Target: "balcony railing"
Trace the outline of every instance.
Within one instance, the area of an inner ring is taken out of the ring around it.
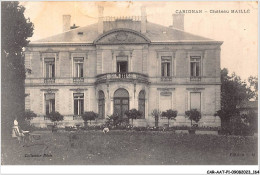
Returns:
[[[201,76],[191,76],[190,79],[190,81],[201,81]]]
[[[55,78],[44,78],[44,83],[55,83]]]
[[[96,79],[96,83],[100,83],[108,81],[129,81],[136,80],[140,82],[148,82],[148,76],[144,74],[131,72],[119,72],[115,73],[111,73],[103,74],[96,76],[97,80]]]
[[[161,77],[161,81],[172,81],[172,77],[170,76],[164,76],[166,77]]]
[[[79,83],[84,82],[84,78],[82,77],[74,77],[73,80],[74,83]]]

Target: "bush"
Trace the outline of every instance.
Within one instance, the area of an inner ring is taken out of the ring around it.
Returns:
[[[65,117],[58,112],[54,111],[55,112],[52,112],[45,116],[48,118],[53,122],[54,122],[55,126],[57,123],[55,122],[62,121],[64,118]]]
[[[192,109],[188,111],[185,111],[186,118],[187,116],[188,118],[191,122],[191,126],[193,126],[192,124],[192,120],[193,121],[197,122],[195,123],[199,122],[200,118],[201,120],[201,115],[200,111],[199,111],[196,109]]]
[[[130,118],[132,121],[132,126],[133,124],[133,119],[141,118],[142,114],[143,113],[135,109],[131,109],[131,110],[125,112],[125,113],[129,120]]]
[[[84,121],[86,125],[89,120],[91,125],[91,120],[95,120],[98,116],[98,114],[92,111],[89,111],[85,112],[82,116],[82,118]]]
[[[105,126],[110,128],[110,129],[114,128],[118,128],[119,126],[122,127],[120,126],[125,127],[129,125],[129,123],[128,118],[123,118],[118,115],[114,114],[109,116],[108,117],[106,121]]]
[[[27,109],[27,111],[26,109],[22,115],[22,119],[27,120],[31,120],[36,117],[38,116],[32,111]]]
[[[168,128],[169,126],[169,120],[171,119],[175,120],[176,116],[177,118],[177,113],[179,113],[175,110],[173,110],[169,109],[169,110],[162,112],[162,117],[166,117],[168,120]]]

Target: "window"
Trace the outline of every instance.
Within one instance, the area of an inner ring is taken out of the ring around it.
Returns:
[[[73,94],[74,98],[74,115],[82,115],[84,112],[84,94],[82,93],[75,93]]]
[[[128,57],[126,56],[117,56],[117,72],[124,73],[128,72]]]
[[[51,94],[45,94],[45,112],[47,116],[48,114],[55,111],[55,94],[53,93],[49,93]]]
[[[53,58],[46,58],[44,59],[45,65],[45,82],[54,82],[55,78],[55,59]]]
[[[46,58],[45,61],[45,77],[48,78],[54,78],[55,76],[55,63],[54,58]]]
[[[145,91],[143,90],[141,91],[140,91],[138,99],[138,109],[141,113],[142,111],[142,117],[140,118],[145,118]]]
[[[167,56],[163,56],[161,60],[161,76],[163,77],[167,77],[171,76],[171,57]]]
[[[98,109],[99,118],[104,118],[105,114],[105,96],[103,91],[99,91],[98,107]]]
[[[190,76],[193,77],[199,77],[201,73],[199,72],[201,71],[200,68],[201,57],[199,56],[191,56],[190,59]]]
[[[75,58],[74,59],[74,78],[83,78],[83,59],[84,61],[83,57],[77,57]]]
[[[190,95],[190,109],[198,109],[196,110],[201,111],[201,93],[199,92],[191,92]]]

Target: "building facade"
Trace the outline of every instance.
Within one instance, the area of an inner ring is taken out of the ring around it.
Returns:
[[[154,126],[154,119],[150,113],[155,109],[162,111],[173,109],[178,111],[177,121],[171,121],[171,125],[190,125],[190,121],[185,118],[185,111],[196,108],[201,111],[202,117],[198,125],[205,126],[220,126],[220,119],[214,116],[215,112],[220,109],[220,47],[222,42],[209,39],[191,34],[184,31],[182,17],[177,17],[181,27],[167,27],[148,22],[146,18],[145,9],[142,9],[142,16],[117,18],[113,17],[103,17],[103,9],[99,7],[99,18],[98,23],[84,27],[70,29],[70,16],[64,16],[64,32],[51,37],[30,43],[25,50],[25,63],[26,69],[30,70],[26,77],[25,84],[26,97],[25,98],[26,108],[35,112],[39,116],[31,121],[37,127],[45,127],[51,122],[44,116],[52,111],[57,111],[64,115],[64,121],[60,122],[59,127],[69,126],[84,125],[80,115],[87,111],[93,111],[99,114],[99,118],[92,124],[99,124],[105,121],[108,115],[115,113],[122,117],[126,110],[135,108],[143,112],[142,119],[137,119],[134,124],[138,126]],[[167,119],[162,119],[159,124],[167,123]]]

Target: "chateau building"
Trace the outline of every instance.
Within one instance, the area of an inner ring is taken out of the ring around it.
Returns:
[[[45,127],[51,122],[44,116],[52,111],[57,111],[64,115],[64,121],[60,122],[59,127],[83,125],[82,114],[86,111],[93,111],[99,114],[99,118],[92,124],[99,124],[105,121],[108,115],[115,113],[122,117],[125,111],[134,108],[142,111],[143,117],[134,121],[134,126],[154,126],[154,119],[150,113],[155,109],[162,111],[173,109],[178,111],[177,121],[171,121],[171,125],[190,125],[190,121],[185,116],[185,111],[192,109],[198,109],[202,115],[199,125],[204,126],[220,126],[220,119],[214,116],[215,112],[220,109],[220,49],[222,42],[191,34],[184,31],[184,18],[182,14],[173,15],[173,26],[167,27],[152,23],[147,20],[145,9],[143,7],[141,17],[103,17],[103,8],[99,7],[99,16],[98,23],[84,27],[70,26],[70,15],[63,16],[64,26],[64,32],[60,34],[33,42],[25,49],[25,65],[29,72],[26,76],[25,84],[26,98],[25,96],[26,109],[30,109],[38,115],[32,122],[35,126]],[[161,119],[159,125],[167,124],[167,119]]]

